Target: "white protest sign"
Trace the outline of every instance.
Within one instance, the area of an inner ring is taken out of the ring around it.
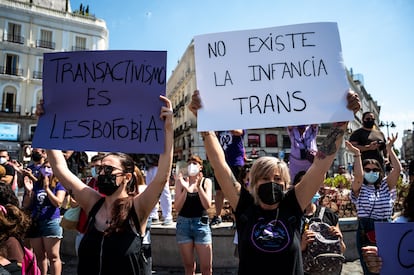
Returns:
[[[198,131],[279,127],[291,125],[314,124],[353,120],[353,113],[346,108],[346,96],[349,86],[343,61],[337,23],[310,23],[260,29],[229,32],[201,35],[194,37],[197,86],[202,97],[203,107],[198,113]]]

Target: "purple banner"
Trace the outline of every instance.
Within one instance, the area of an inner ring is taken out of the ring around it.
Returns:
[[[164,148],[164,123],[159,117],[162,102],[158,96],[166,94],[166,51],[87,51],[85,52],[72,52],[52,53],[44,55],[43,85],[43,94],[45,114],[40,117],[33,140],[33,147],[41,148],[83,151],[116,151],[128,153],[162,153]]]

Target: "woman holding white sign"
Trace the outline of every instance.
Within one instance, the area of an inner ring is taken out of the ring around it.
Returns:
[[[313,163],[299,183],[285,193],[283,187],[290,183],[285,180],[290,177],[288,169],[279,159],[272,157],[262,157],[255,161],[250,170],[250,184],[249,189],[242,188],[235,178],[226,162],[223,151],[213,131],[202,132],[203,139],[207,154],[216,176],[226,197],[235,211],[237,231],[238,235],[239,267],[238,274],[268,274],[272,269],[279,274],[303,274],[303,270],[300,243],[300,226],[304,210],[320,187],[319,183],[323,181],[325,174],[331,166],[341,142],[348,122],[334,123],[330,133],[320,147]],[[355,112],[359,110],[361,105],[357,94],[350,91],[347,96],[348,108]],[[195,90],[189,108],[196,117],[198,109],[203,108],[199,92]]]
[[[138,188],[134,172],[135,165],[133,160],[129,155],[121,153],[108,153],[101,159],[101,165],[97,167],[98,177],[97,183],[98,191],[84,184],[77,176],[70,172],[61,151],[48,149],[47,153],[51,164],[55,173],[67,190],[71,193],[82,208],[89,214],[88,227],[79,248],[78,274],[109,274],[143,274],[143,266],[146,260],[141,248],[142,240],[150,213],[158,201],[161,192],[169,178],[172,164],[173,146],[173,127],[172,118],[173,114],[171,101],[163,96],[159,97],[166,105],[161,107],[160,118],[165,121],[164,125],[165,137],[164,152],[160,155],[157,173],[152,182],[143,192],[138,195]]]

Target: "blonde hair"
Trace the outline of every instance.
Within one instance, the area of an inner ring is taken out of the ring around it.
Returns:
[[[250,181],[249,190],[253,197],[256,204],[258,204],[258,198],[255,187],[258,181],[264,178],[270,174],[274,173],[275,169],[279,170],[281,178],[285,185],[285,190],[287,190],[290,184],[290,175],[288,166],[286,162],[275,157],[265,156],[257,159],[253,164],[250,170]]]

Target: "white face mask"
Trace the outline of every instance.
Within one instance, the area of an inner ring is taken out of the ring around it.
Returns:
[[[0,164],[5,164],[7,162],[7,158],[3,157],[0,157]]]
[[[190,165],[189,163],[187,170],[188,168],[188,175],[191,176],[195,176],[199,173],[199,169],[198,165],[191,163]]]

